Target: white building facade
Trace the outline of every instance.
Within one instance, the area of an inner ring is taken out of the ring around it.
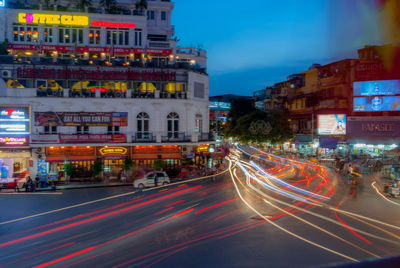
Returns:
[[[183,57],[178,56],[180,49],[173,38],[174,28],[171,24],[171,14],[175,3],[168,1],[148,1],[147,8],[138,8],[129,1],[119,1],[117,9],[101,7],[95,2],[92,8],[72,9],[61,6],[46,8],[30,3],[31,9],[21,9],[9,0],[4,8],[0,8],[0,42],[7,42],[7,51],[0,56],[0,168],[2,178],[16,177],[28,174],[57,178],[64,177],[63,164],[70,161],[75,167],[77,177],[88,177],[95,161],[101,160],[105,171],[116,177],[120,174],[124,159],[130,157],[138,166],[151,167],[155,160],[162,159],[171,167],[179,165],[182,159],[195,157],[198,147],[213,143],[209,128],[209,80],[206,70],[206,52],[193,49]]]

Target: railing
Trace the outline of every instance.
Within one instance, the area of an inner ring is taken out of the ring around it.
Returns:
[[[91,90],[81,89],[83,90],[70,90],[69,93],[69,97],[73,98],[77,97],[94,98],[95,98],[96,93]]]
[[[137,132],[132,138],[132,142],[136,142],[147,143],[155,142],[156,140],[154,134],[150,132]]]
[[[185,92],[170,93],[168,92],[161,92],[160,94],[160,98],[165,99],[187,99],[187,93]]]
[[[213,134],[211,133],[200,133],[199,136],[199,141],[215,141],[215,138]]]
[[[189,142],[191,141],[191,137],[185,135],[185,133],[179,132],[168,132],[168,135],[166,136],[162,136],[162,142]]]
[[[62,90],[43,89],[37,89],[37,97],[63,97],[64,91]]]
[[[20,57],[15,59],[11,56],[7,55],[0,55],[0,64],[12,64],[21,65],[25,64],[30,65],[44,65],[71,66],[104,67],[114,66],[115,67],[121,67],[150,68],[173,69],[188,69],[202,73],[206,73],[206,68],[201,67],[194,65],[190,65],[190,63],[186,62],[169,63],[165,61],[145,61],[147,62],[137,61],[106,60],[96,59],[76,59],[78,58],[70,59],[56,59],[45,57],[35,58],[37,57]]]

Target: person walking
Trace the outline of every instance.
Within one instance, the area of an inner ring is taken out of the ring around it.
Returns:
[[[348,168],[347,181],[348,179],[347,183],[350,184],[351,184],[352,180],[352,175],[353,171],[354,171],[351,163],[348,164]]]

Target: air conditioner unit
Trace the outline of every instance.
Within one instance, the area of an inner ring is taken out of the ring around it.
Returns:
[[[10,70],[2,70],[1,73],[1,77],[4,78],[11,78],[12,76],[12,71]]]

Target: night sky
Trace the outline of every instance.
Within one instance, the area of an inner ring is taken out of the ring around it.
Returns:
[[[253,91],[262,89],[269,85],[285,80],[288,75],[306,70],[314,63],[324,64],[340,59],[357,57],[357,49],[367,45],[379,45],[383,43],[380,31],[380,25],[381,15],[375,5],[375,0],[264,0],[245,1],[241,0],[203,0],[199,1],[185,0],[175,0],[175,10],[173,16],[173,23],[176,28],[176,35],[180,40],[180,46],[201,46],[208,51],[208,69],[210,76],[210,95],[215,95],[229,93],[243,95],[251,95]]]

